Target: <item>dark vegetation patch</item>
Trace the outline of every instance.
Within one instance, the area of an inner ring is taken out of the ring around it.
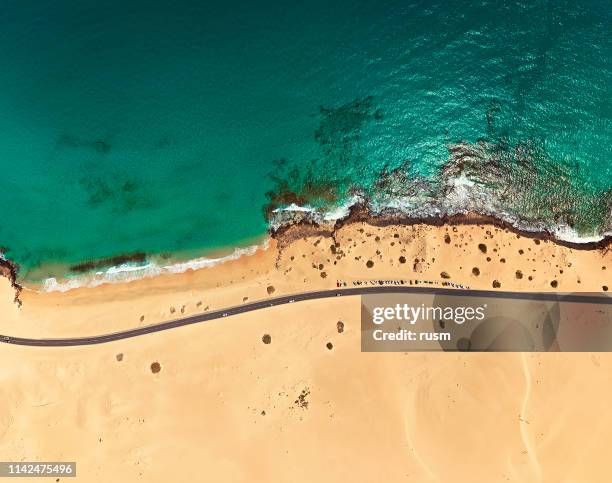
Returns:
[[[366,122],[373,120],[381,120],[383,116],[381,109],[375,109],[373,96],[368,96],[363,98],[359,98],[338,107],[330,108],[323,106],[319,107],[321,119],[320,123],[314,134],[315,139],[327,156],[351,162],[351,155],[356,149],[361,136],[361,129]]]
[[[308,409],[309,402],[308,402],[307,398],[310,394],[310,390],[307,387],[303,389],[294,402],[297,406],[303,409]]]
[[[134,210],[151,208],[154,204],[150,195],[146,190],[142,182],[134,177],[116,171],[108,175],[101,175],[96,173],[89,167],[83,167],[85,174],[77,181],[86,194],[87,202],[91,207],[95,208],[103,206],[110,208],[113,213],[127,213]]]
[[[79,137],[67,134],[63,134],[58,139],[57,144],[58,148],[83,148],[92,150],[100,154],[106,154],[110,151],[112,146],[108,140],[102,139],[87,140]]]
[[[266,193],[267,202],[262,209],[266,219],[270,219],[275,209],[292,204],[303,206],[307,204],[318,206],[332,204],[346,194],[348,189],[352,188],[349,178],[346,174],[346,168],[357,163],[366,163],[360,146],[361,130],[365,123],[382,119],[382,111],[375,108],[373,97],[358,98],[341,106],[332,108],[319,106],[320,123],[313,136],[319,145],[322,156],[308,163],[293,164],[283,157],[273,162],[273,168],[269,175],[273,188]]]
[[[162,136],[155,142],[154,147],[157,149],[164,149],[172,146],[177,143],[176,142],[172,135],[168,134]]]
[[[143,251],[130,254],[120,255],[112,257],[95,260],[86,261],[81,263],[70,266],[69,270],[76,273],[82,273],[91,271],[95,269],[115,266],[127,263],[142,263],[146,261],[146,255]]]

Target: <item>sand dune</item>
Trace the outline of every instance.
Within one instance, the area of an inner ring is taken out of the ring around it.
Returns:
[[[606,438],[612,429],[609,413],[611,354],[550,354],[360,353],[358,298],[345,298],[298,303],[100,346],[56,349],[1,346],[0,451],[4,460],[77,460],[79,481],[202,481],[231,482],[372,481],[545,482],[609,481],[607,465],[612,452]],[[274,286],[273,295],[335,285],[337,279],[409,277],[441,281],[442,270],[455,282],[486,289],[497,279],[503,289],[552,290],[550,282],[557,279],[559,290],[600,290],[612,265],[609,252],[571,250],[543,241],[539,243],[493,227],[401,227],[397,229],[353,225],[338,232],[333,252],[329,238],[298,239],[279,252],[275,242],[267,251],[211,269],[129,283],[46,295],[24,290],[21,310],[12,303],[13,294],[5,280],[0,280],[1,334],[37,336],[73,336],[121,329],[198,311],[268,297],[268,287]],[[486,254],[477,246],[487,244]]]

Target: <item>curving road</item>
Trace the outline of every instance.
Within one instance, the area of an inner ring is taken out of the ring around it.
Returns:
[[[70,346],[79,346],[99,344],[136,337],[143,335],[239,314],[286,304],[308,300],[361,295],[402,293],[464,296],[549,301],[562,301],[583,303],[612,304],[612,297],[603,295],[588,295],[574,294],[513,292],[499,292],[463,289],[462,290],[432,287],[396,286],[371,286],[308,292],[278,297],[220,310],[207,312],[187,317],[119,332],[87,337],[67,338],[35,339],[15,337],[0,335],[0,342],[25,346],[63,347]]]

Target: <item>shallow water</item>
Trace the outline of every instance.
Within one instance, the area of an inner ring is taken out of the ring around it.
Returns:
[[[499,200],[496,207],[521,199],[507,208],[515,215],[552,223],[566,223],[590,237],[607,230],[610,198],[602,194],[612,188],[610,65],[612,49],[607,30],[612,16],[608,2],[496,2],[467,6],[466,2],[320,1],[288,5],[278,2],[122,2],[112,1],[7,3],[0,14],[0,133],[0,163],[4,185],[0,193],[0,245],[7,248],[5,255],[22,266],[20,276],[40,279],[70,264],[140,251],[151,254],[199,253],[242,245],[266,232],[265,210],[284,206],[293,199],[325,210],[344,203],[356,191],[374,197],[389,186],[379,183],[381,171],[401,167],[400,188],[422,178],[439,183],[442,167],[449,162],[449,144],[488,140],[491,155],[521,166],[514,156],[528,145],[527,163],[543,166],[533,177],[511,167],[500,179],[477,181],[501,186],[507,182],[530,192]],[[434,185],[434,196],[422,198],[424,204],[446,193]],[[485,161],[470,175],[479,179],[479,169],[489,170]],[[564,193],[553,200],[546,190]]]

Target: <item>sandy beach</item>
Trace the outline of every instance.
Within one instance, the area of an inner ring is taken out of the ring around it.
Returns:
[[[0,451],[4,460],[61,460],[78,462],[78,481],[383,481],[552,481],[608,481],[607,461],[612,454],[606,437],[612,429],[607,409],[612,399],[609,381],[612,357],[607,354],[469,354],[451,353],[369,354],[360,352],[359,299],[355,298],[303,302],[98,346],[67,348],[31,348],[2,345]],[[586,250],[526,236],[492,224],[434,226],[425,224],[375,226],[358,220],[340,227],[331,234],[296,226],[252,255],[200,270],[64,292],[41,293],[36,287],[24,287],[19,296],[21,308],[14,302],[15,292],[7,278],[0,278],[0,334],[27,337],[75,337],[117,331],[284,294],[336,287],[338,281],[401,279],[452,282],[472,288],[492,290],[600,292],[609,290],[612,252],[604,247]]]

